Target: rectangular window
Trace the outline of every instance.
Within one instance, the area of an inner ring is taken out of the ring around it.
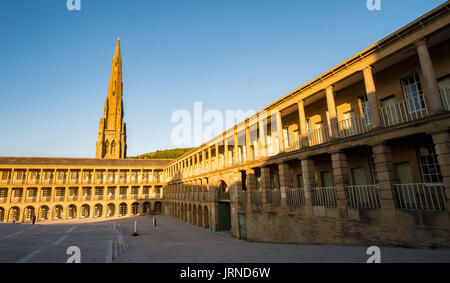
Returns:
[[[64,172],[59,172],[58,174],[58,178],[59,180],[63,180],[64,178]]]
[[[2,174],[2,180],[8,180],[8,174],[9,176],[8,171],[3,171]]]
[[[36,175],[37,175],[36,171],[32,171],[31,174],[31,180],[34,181],[36,180]]]
[[[34,189],[29,189],[28,192],[28,197],[36,197],[37,193],[38,192]]]
[[[303,174],[298,174],[297,176],[298,188],[304,188],[304,185]]]
[[[399,163],[395,164],[397,175],[400,184],[410,184],[414,183],[413,180],[410,163],[409,162],[405,162],[403,163]]]
[[[51,172],[49,171],[45,171],[45,180],[49,180],[51,176]]]
[[[72,172],[72,179],[78,179],[78,172],[74,171],[76,172]]]
[[[423,95],[423,92],[421,84],[418,73],[416,73],[400,80],[403,88],[403,92],[410,112],[414,112],[419,111],[425,109],[425,103]]]
[[[63,197],[65,194],[65,189],[61,188],[58,188],[56,191],[56,196],[59,197]]]
[[[109,181],[113,181],[114,177],[114,172],[108,172],[108,177],[109,175],[108,179],[109,177]]]
[[[51,189],[43,189],[42,194],[43,197],[50,197],[51,191]]]
[[[120,195],[126,195],[127,193],[127,188],[120,188]]]
[[[359,102],[360,106],[361,115],[364,119],[366,125],[371,125],[372,123],[370,112],[370,107],[367,95],[363,96],[358,97]]]
[[[103,189],[101,188],[96,188],[95,190],[95,194],[96,196],[100,196],[103,195]]]
[[[21,171],[17,171],[17,175],[15,176],[17,176],[17,180],[22,180],[23,174],[23,172]]]
[[[1,189],[0,192],[0,198],[6,198],[7,196],[7,189]]]
[[[420,167],[421,169],[422,179],[424,183],[442,183],[442,177],[435,150],[434,145],[425,145],[418,148],[418,152]]]
[[[14,197],[21,197],[22,195],[22,190],[20,189],[15,189],[14,192]]]
[[[78,189],[70,189],[70,196],[73,197],[77,196],[78,194]]]
[[[320,173],[321,177],[321,186],[324,187],[332,187],[333,185],[331,172],[327,171]]]
[[[352,168],[351,171],[352,173],[353,185],[358,186],[363,185],[367,185],[365,173],[365,171],[363,167],[359,168]]]

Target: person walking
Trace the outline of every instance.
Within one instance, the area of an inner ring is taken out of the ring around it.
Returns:
[[[32,224],[34,225],[36,221],[36,215],[33,215],[32,220]]]
[[[12,219],[12,223],[15,224],[16,222],[16,218],[14,216]]]

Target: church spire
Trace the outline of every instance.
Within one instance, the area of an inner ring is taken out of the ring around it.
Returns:
[[[106,101],[105,100],[104,114],[100,121],[97,144],[96,147],[96,158],[121,159],[126,158],[126,126],[124,122],[123,103],[122,96],[123,92],[122,73],[122,63],[120,43],[120,38],[118,38],[114,55],[112,62],[112,66]]]

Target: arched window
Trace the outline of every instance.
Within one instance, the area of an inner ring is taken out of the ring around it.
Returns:
[[[115,141],[112,141],[111,145],[111,149],[110,153],[111,155],[114,154],[116,146]]]

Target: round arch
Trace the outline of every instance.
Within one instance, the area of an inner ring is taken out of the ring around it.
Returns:
[[[25,219],[23,220],[28,221],[32,221],[33,217],[35,214],[35,208],[32,206],[27,206],[25,209],[24,213]]]
[[[20,213],[20,208],[16,206],[15,207],[11,207],[9,210],[8,221],[9,222],[13,221],[13,218],[15,221],[19,221]]]
[[[48,206],[44,205],[39,208],[39,212],[38,216],[39,214],[38,220],[49,220],[49,211],[50,211]]]
[[[102,205],[98,203],[98,204],[95,205],[94,210],[94,216],[95,218],[99,218],[103,216],[103,205]]]
[[[5,218],[5,209],[2,207],[0,207],[0,222],[4,222]]]
[[[58,205],[54,207],[53,214],[54,215],[53,218],[54,219],[56,220],[64,218],[63,217],[63,207],[60,205]],[[76,206],[75,208],[75,216],[76,214]],[[68,208],[70,209],[70,207]],[[70,210],[68,211],[70,212]]]
[[[81,208],[81,218],[89,218],[90,214],[90,206],[87,204],[83,204]]]
[[[76,205],[72,204],[73,205],[69,205],[68,209],[67,218],[69,219],[73,219],[77,218],[77,209]],[[60,219],[62,218],[62,214],[60,217],[56,219]],[[54,208],[56,209],[56,207]],[[54,211],[56,212],[56,210]]]
[[[132,202],[131,209],[131,213],[134,217],[135,216],[139,214],[139,203],[135,202],[133,204]]]
[[[151,210],[151,203],[147,201],[143,203],[142,207],[142,211],[144,215],[149,215]]]
[[[107,212],[106,217],[113,217],[115,214],[115,205],[112,203],[111,203],[107,205]]]
[[[126,203],[121,203],[119,206],[119,216],[125,216],[127,215],[127,211],[128,207]]]

